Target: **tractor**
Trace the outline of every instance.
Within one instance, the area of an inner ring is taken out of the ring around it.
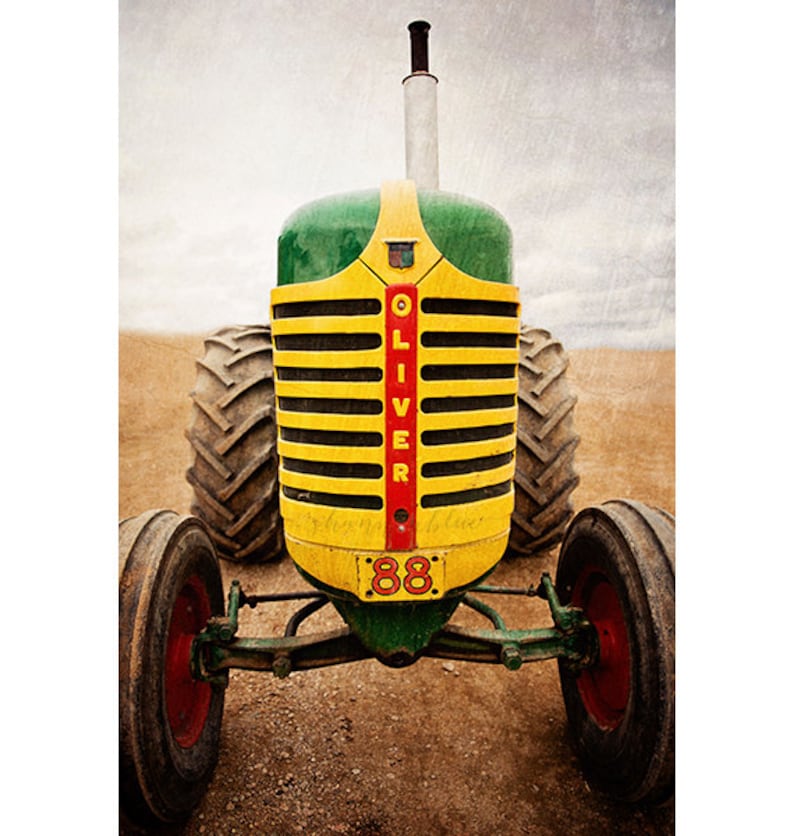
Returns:
[[[124,817],[141,825],[184,821],[201,801],[217,761],[225,691],[231,669],[269,671],[279,678],[308,669],[372,658],[397,669],[427,657],[502,665],[512,672],[530,661],[556,659],[568,721],[581,766],[592,786],[629,804],[663,803],[674,790],[674,518],[664,511],[621,498],[573,513],[575,432],[564,350],[547,331],[522,325],[518,289],[511,276],[511,229],[494,208],[438,189],[436,79],[428,70],[428,22],[410,23],[411,73],[404,81],[407,179],[384,183],[379,189],[322,199],[298,209],[286,222],[278,241],[278,283],[270,297],[270,325],[225,327],[208,337],[198,368],[189,438],[194,460],[187,474],[194,496],[189,516],[157,509],[120,522],[120,803]],[[256,563],[286,556],[312,591],[289,593],[250,592],[234,580],[225,594],[218,560]],[[555,578],[544,572],[537,584],[519,588],[491,586],[487,577],[506,554],[530,558],[561,543]],[[297,607],[281,635],[251,638],[238,636],[239,609],[287,600]],[[529,595],[548,602],[549,627],[514,630],[483,597]],[[339,616],[339,629],[314,634],[298,632],[306,618],[329,603]],[[454,622],[458,608],[472,608],[490,624],[477,630]]]

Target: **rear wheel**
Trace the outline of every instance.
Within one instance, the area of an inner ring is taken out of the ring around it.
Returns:
[[[198,519],[159,509],[122,522],[119,529],[120,594],[119,603],[119,707],[120,805],[123,816],[140,826],[181,821],[189,815],[202,798],[217,762],[225,688],[191,678],[190,663],[191,644],[213,615],[224,614],[224,598],[219,567],[211,541]]]
[[[197,381],[192,396],[194,404],[192,425],[187,435],[194,452],[194,461],[186,476],[195,493],[190,510],[206,524],[220,557],[231,561],[261,562],[278,557],[283,551],[283,528],[279,510],[279,500],[276,416],[270,326],[226,326],[205,339],[205,356],[197,364]]]
[[[574,452],[578,442],[573,423],[573,410],[576,400],[570,393],[565,375],[569,363],[561,344],[546,331],[523,326],[520,337],[519,388],[514,510],[512,515],[509,547],[513,554],[532,555],[548,549],[560,541],[573,512],[571,496],[579,481],[574,470]]]
[[[675,637],[674,558],[674,520],[668,513],[625,500],[615,500],[579,513],[570,526],[561,548],[556,585],[561,602],[581,608],[599,636],[599,658],[594,665],[577,673],[562,660],[559,665],[561,684],[572,738],[587,778],[598,788],[620,800],[637,803],[663,803],[674,791]]]

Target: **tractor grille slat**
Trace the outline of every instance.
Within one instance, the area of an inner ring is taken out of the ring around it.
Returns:
[[[278,401],[280,409],[287,412],[317,413],[347,415],[380,415],[383,410],[383,402],[372,399],[313,398],[281,397]]]
[[[337,478],[377,479],[383,475],[383,467],[377,464],[316,461],[301,459],[282,457],[282,465],[286,470],[297,473],[313,474]]]
[[[429,398],[423,399],[421,405],[422,411],[426,413],[440,413],[497,409],[514,407],[516,401],[514,395],[497,395],[479,396],[472,396]]]
[[[459,429],[441,430],[426,430],[421,435],[421,443],[426,446],[436,446],[481,441],[507,437],[515,431],[515,424],[511,422],[501,424],[476,427],[468,427]]]
[[[430,364],[422,367],[421,372],[422,379],[427,381],[462,380],[510,379],[516,377],[516,366],[508,364]]]
[[[515,318],[518,314],[518,303],[490,300],[447,298],[440,298],[430,297],[422,300],[421,309],[423,313],[432,314],[444,314],[458,316],[489,316]]]
[[[456,347],[477,348],[516,348],[518,336],[514,333],[491,332],[437,331],[428,331],[421,334],[421,345],[430,348],[452,348]]]
[[[284,334],[275,336],[275,343],[277,350],[314,352],[319,351],[332,351],[337,352],[370,350],[380,347],[382,339],[378,333],[321,333],[319,334]]]
[[[379,432],[354,432],[316,429],[301,429],[284,426],[280,428],[282,440],[303,444],[336,447],[364,447],[369,448],[383,446],[383,435]]]
[[[274,306],[273,313],[274,319],[343,316],[377,315],[383,309],[379,299],[332,299],[331,300],[303,301],[284,303]]]
[[[422,508],[442,507],[470,503],[504,495],[510,492],[513,480],[507,480],[494,485],[480,488],[443,493],[431,494],[425,494],[421,499]]]
[[[377,495],[356,495],[305,490],[282,484],[282,491],[286,497],[301,502],[343,508],[352,508],[374,510],[380,510],[383,506],[383,499]]]
[[[286,381],[357,382],[380,382],[383,378],[383,372],[380,368],[370,367],[342,368],[312,368],[290,367],[279,367],[277,372],[279,380]]]
[[[427,463],[422,466],[422,475],[429,478],[479,472],[485,471],[501,467],[513,460],[513,450],[502,454],[465,459]]]

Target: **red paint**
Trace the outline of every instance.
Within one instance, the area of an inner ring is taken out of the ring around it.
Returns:
[[[372,583],[372,588],[375,593],[382,596],[389,596],[398,592],[400,588],[401,582],[397,573],[398,565],[397,561],[391,557],[382,557],[375,560],[373,564],[374,575]]]
[[[205,626],[211,614],[211,610],[207,590],[198,575],[188,579],[177,597],[172,611],[166,650],[165,669],[165,693],[168,722],[176,742],[183,748],[189,748],[197,742],[207,721],[211,699],[211,687],[208,683],[192,678],[190,671],[190,652],[193,639]]]
[[[599,660],[596,666],[582,672],[578,680],[578,688],[585,708],[599,726],[606,729],[614,729],[620,724],[628,704],[631,676],[630,648],[624,615],[615,589],[600,569],[591,566],[586,568],[579,577],[572,598],[572,604],[583,609],[588,619],[596,628],[599,640]]]
[[[404,588],[409,594],[420,595],[424,595],[432,589],[433,581],[429,574],[430,566],[430,560],[422,556],[412,556],[406,562],[406,575],[404,581]]]
[[[434,581],[430,574],[431,560],[426,557],[417,555],[411,555],[402,562],[396,558],[389,556],[384,556],[367,563],[372,563],[373,575],[371,582],[371,591],[380,597],[387,597],[397,593],[402,589],[406,594],[420,596],[426,594],[432,590]]]
[[[386,548],[392,550],[410,550],[416,547],[416,482],[417,344],[417,288],[411,284],[394,284],[386,288],[386,376],[385,385],[386,433]]]

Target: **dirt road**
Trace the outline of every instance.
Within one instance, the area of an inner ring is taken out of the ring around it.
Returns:
[[[554,661],[531,664],[514,673],[500,667],[422,660],[406,670],[391,670],[374,661],[295,674],[283,681],[266,674],[233,671],[227,693],[220,761],[207,795],[189,823],[175,832],[187,834],[421,834],[425,836],[478,836],[482,834],[673,834],[674,807],[637,811],[614,804],[586,786],[566,739],[565,716]],[[574,496],[576,509],[622,495],[674,511],[674,356],[673,352],[572,351],[570,381],[579,399],[576,416],[581,441],[576,465],[582,481]],[[201,338],[123,334],[120,339],[120,519],[158,506],[188,513],[191,493],[183,475],[191,456],[183,432],[189,421],[195,357],[202,355]],[[255,567],[223,565],[224,584],[237,577],[248,592],[280,591],[306,588],[288,561]],[[543,570],[554,571],[556,552],[537,559],[503,562],[491,577],[494,583],[536,584]],[[499,604],[509,627],[545,626],[550,623],[544,603],[525,599]],[[286,610],[280,606],[243,612],[241,635],[267,635],[283,629]],[[339,626],[331,612],[314,615],[304,629]]]

